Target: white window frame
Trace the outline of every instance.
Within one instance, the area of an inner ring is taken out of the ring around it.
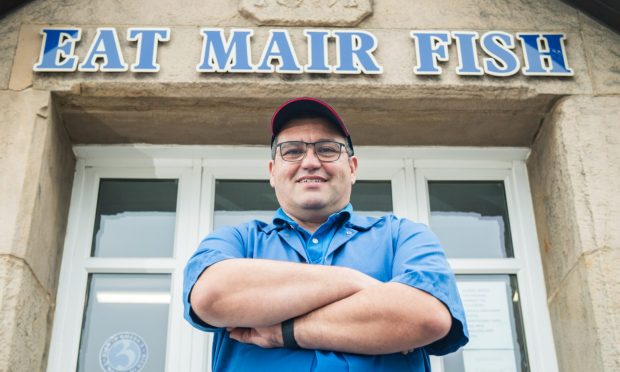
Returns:
[[[97,273],[123,273],[166,274],[170,275],[171,298],[178,298],[182,285],[183,259],[187,259],[191,253],[188,248],[196,242],[197,236],[186,235],[180,226],[190,226],[196,223],[198,208],[191,203],[191,194],[198,195],[197,183],[191,179],[195,169],[183,165],[150,167],[133,165],[129,162],[117,167],[99,166],[93,167],[88,160],[80,159],[77,164],[59,282],[55,315],[48,364],[48,371],[75,371],[77,367],[79,346],[85,306],[87,300],[86,295],[89,275]],[[169,258],[108,258],[90,257],[99,182],[100,178],[131,179],[139,178],[160,179],[178,179],[177,208],[173,256]],[[183,366],[183,346],[187,343],[190,327],[175,320],[183,315],[182,303],[172,300],[169,309],[166,369],[171,371],[178,370],[176,366]],[[189,345],[184,349],[189,350]]]
[[[270,150],[263,146],[195,146],[117,145],[111,146],[75,146],[74,151],[78,159],[75,176],[61,269],[48,364],[48,372],[63,372],[76,370],[88,274],[104,272],[133,273],[165,273],[171,275],[172,302],[169,315],[166,371],[210,372],[210,334],[195,330],[182,319],[182,305],[179,292],[182,288],[182,271],[185,263],[203,236],[212,230],[215,179],[267,180]],[[430,214],[427,185],[428,180],[495,180],[504,181],[515,257],[506,259],[449,259],[456,274],[514,274],[517,278],[529,363],[533,372],[558,370],[546,299],[545,286],[525,161],[530,149],[516,148],[377,147],[358,147],[355,151],[360,160],[357,180],[391,180],[394,211],[396,215],[428,224]],[[174,258],[133,259],[89,258],[99,178],[179,178]],[[432,358],[433,372],[444,372],[439,358]]]

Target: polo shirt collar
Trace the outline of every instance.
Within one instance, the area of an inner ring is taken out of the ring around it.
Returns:
[[[345,220],[344,225],[361,231],[369,229],[379,221],[380,219],[359,215],[355,213],[351,204],[349,202],[341,211],[337,212],[332,215],[342,215],[342,218]],[[266,224],[262,229],[265,233],[269,233],[274,230],[280,230],[291,224],[297,225],[295,221],[290,218],[280,207],[275,214],[271,224]]]
[[[289,225],[298,226],[297,222],[296,222],[284,212],[282,208],[279,208],[276,212],[272,222],[272,224],[278,227],[285,226]],[[346,222],[349,221],[353,213],[353,207],[349,202],[343,209],[330,215],[326,221],[334,221],[337,219],[341,219]]]
[[[364,231],[370,229],[374,225],[380,221],[380,219],[366,216],[359,215],[355,213],[352,213],[350,219],[344,224],[357,230]]]

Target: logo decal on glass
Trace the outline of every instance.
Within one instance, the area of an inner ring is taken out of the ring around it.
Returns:
[[[130,332],[120,332],[113,335],[106,340],[103,345],[100,352],[100,365],[104,372],[140,372],[148,360],[148,348],[143,338],[137,334]]]

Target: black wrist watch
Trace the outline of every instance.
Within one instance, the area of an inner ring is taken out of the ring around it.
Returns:
[[[293,349],[301,349],[295,339],[294,332],[294,317],[281,323],[281,327],[283,340],[283,344],[284,348]]]

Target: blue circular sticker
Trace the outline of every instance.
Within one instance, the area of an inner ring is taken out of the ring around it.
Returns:
[[[148,348],[143,338],[137,334],[130,332],[119,332],[108,338],[104,343],[100,351],[100,365],[104,372],[140,372],[146,363],[148,356]]]

